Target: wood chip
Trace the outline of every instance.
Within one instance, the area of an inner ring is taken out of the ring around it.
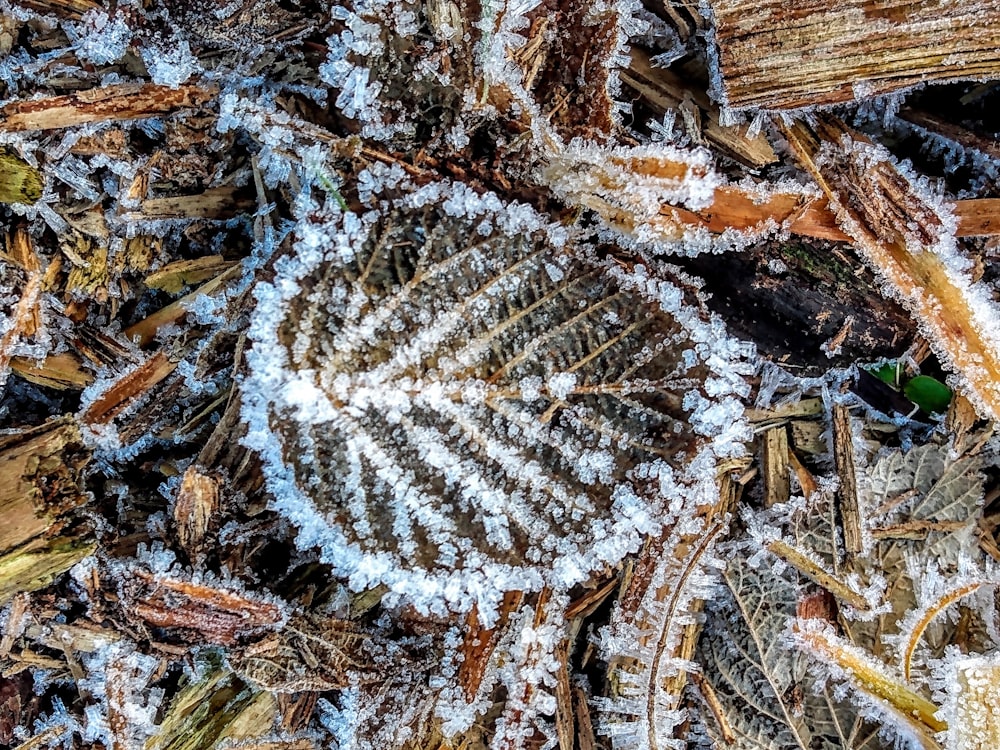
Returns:
[[[141,202],[139,210],[123,214],[122,219],[126,221],[142,221],[176,219],[196,219],[226,220],[243,213],[251,212],[257,208],[256,200],[240,196],[241,190],[229,185],[209,189],[197,194],[150,198]]]
[[[85,503],[87,498],[82,485],[82,471],[89,461],[90,454],[83,444],[79,429],[70,418],[57,420],[7,436],[0,451],[0,509],[3,519],[0,529],[0,551],[12,550],[48,533],[59,515],[70,511]]]
[[[789,459],[789,463],[797,478],[802,494],[808,501],[817,490],[819,485],[813,474],[809,470],[800,460],[797,456],[794,451],[789,450],[788,455]]]
[[[178,109],[201,106],[215,97],[216,89],[192,84],[182,85],[176,88],[161,85],[128,83],[111,85],[65,95],[40,99],[17,100],[0,107],[0,132],[18,132],[66,128],[91,123],[146,118],[161,115]]]
[[[176,323],[182,319],[187,313],[186,306],[202,295],[211,295],[220,289],[227,283],[239,277],[242,270],[241,266],[235,265],[204,284],[185,296],[135,324],[125,329],[124,333],[126,337],[134,342],[140,347],[145,347],[154,341],[157,332],[164,326]]]
[[[837,492],[845,549],[850,554],[860,553],[863,548],[861,528],[861,522],[854,454],[854,440],[849,408],[841,404],[834,404],[832,411],[832,423],[834,458],[840,484]]]
[[[809,557],[787,543],[781,539],[769,542],[766,546],[769,551],[793,567],[815,583],[828,591],[839,600],[861,611],[867,611],[871,609],[870,604],[862,596],[852,589],[840,578],[828,572]]]
[[[207,532],[213,518],[219,511],[219,483],[215,478],[198,470],[193,464],[184,473],[174,507],[174,519],[177,525],[179,541],[186,551],[193,553],[199,548]]]
[[[724,97],[729,108],[792,109],[862,100],[918,85],[963,80],[983,80],[1000,77],[1000,8],[994,0],[965,0],[961,3],[929,0],[799,0],[793,6],[782,0],[709,0],[715,19],[715,36]]]
[[[569,676],[569,664],[570,642],[564,638],[557,647],[554,655],[557,663],[555,694],[556,703],[555,722],[559,750],[574,750],[574,712],[572,698],[572,691]]]
[[[735,743],[737,739],[716,692],[710,682],[697,673],[691,673],[691,679],[702,695],[715,721],[720,734],[724,742],[730,745]]]
[[[579,686],[573,686],[573,698],[575,710],[577,734],[578,750],[596,750],[597,743],[586,692]]]
[[[82,364],[75,354],[68,352],[51,355],[40,361],[22,357],[13,357],[10,362],[11,370],[27,381],[41,386],[58,390],[81,390],[91,384],[94,379],[93,374],[83,369]]]
[[[761,453],[761,463],[764,482],[765,506],[768,507],[785,502],[790,498],[789,453],[789,445],[787,429],[783,424],[766,430],[760,437]]]
[[[171,629],[179,633],[197,634],[191,636],[193,644],[205,642],[222,645],[233,644],[239,637],[273,629],[283,620],[283,613],[277,605],[214,586],[154,574],[141,570],[133,570],[124,581],[122,605],[130,616],[151,627]]]
[[[204,282],[217,276],[235,265],[235,261],[227,261],[220,255],[212,255],[198,258],[177,260],[148,275],[144,281],[149,288],[162,290],[170,294],[177,294],[186,286]]]
[[[785,227],[794,235],[840,242],[851,241],[851,237],[838,226],[837,219],[825,198],[803,200],[801,195],[777,192],[763,199],[735,186],[726,186],[716,190],[713,203],[708,208],[693,212],[666,205],[662,212],[665,220],[669,219],[690,227],[702,227],[719,234],[727,228],[745,231],[759,227],[770,221]],[[960,237],[1000,235],[1000,199],[971,199],[955,201],[950,204],[958,223],[955,236]]]
[[[174,361],[162,350],[153,355],[141,365],[118,380],[93,401],[81,417],[82,421],[94,424],[107,424],[134,399],[140,396],[165,378],[176,369],[178,363]]]

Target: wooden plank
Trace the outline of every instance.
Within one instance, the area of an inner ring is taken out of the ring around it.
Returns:
[[[1000,4],[995,0],[831,0],[710,0],[715,22],[715,36],[726,104],[733,109],[759,108],[784,110],[861,100],[926,83],[992,79],[1000,76]]]
[[[87,526],[73,523],[73,511],[88,501],[83,486],[82,473],[90,458],[89,452],[83,445],[79,430],[72,418],[64,418],[0,437],[0,515],[4,519],[0,529],[0,606],[18,593],[43,588],[94,550],[94,545],[86,538]]]

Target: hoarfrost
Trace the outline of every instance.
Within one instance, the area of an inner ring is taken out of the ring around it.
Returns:
[[[162,47],[150,46],[142,47],[142,57],[151,78],[154,83],[175,88],[189,79],[199,67],[197,59],[193,55],[187,40],[183,39],[164,40]]]
[[[478,195],[459,183],[435,183],[416,190],[378,214],[332,216],[325,228],[302,223],[295,252],[280,259],[274,283],[257,287],[258,307],[250,325],[249,379],[243,385],[243,414],[251,428],[245,443],[262,454],[276,507],[300,527],[300,544],[321,546],[324,557],[356,588],[387,583],[390,601],[410,602],[423,611],[467,610],[475,603],[487,622],[505,590],[535,590],[547,582],[559,592],[584,579],[595,567],[616,563],[656,527],[657,508],[714,481],[714,457],[739,453],[748,434],[735,394],[746,395],[749,352],[693,307],[670,282],[647,274],[629,278],[577,248],[575,258],[551,243],[544,219],[525,206],[505,205],[493,194]],[[668,407],[670,390],[702,380],[706,364],[714,370],[710,396],[691,402],[691,407]],[[693,421],[712,447],[694,452],[680,420]],[[315,253],[316,244],[352,247],[353,255]],[[400,256],[395,236],[421,238]],[[495,228],[485,237],[476,229],[486,221]]]
[[[82,60],[101,65],[118,61],[125,53],[132,38],[132,31],[126,23],[120,8],[113,19],[106,11],[99,8],[92,8],[84,13],[78,25],[66,24],[65,28],[78,56]]]

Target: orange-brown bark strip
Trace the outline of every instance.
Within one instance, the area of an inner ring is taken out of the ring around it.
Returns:
[[[802,0],[790,4],[781,0],[709,0],[714,13],[716,43],[725,99],[731,108],[793,109],[817,105],[831,105],[876,96],[929,82],[994,79],[1000,76],[1000,5],[994,0]]]
[[[57,129],[98,122],[147,118],[184,108],[201,106],[213,99],[217,92],[214,88],[191,84],[174,88],[151,84],[130,84],[111,85],[64,95],[39,99],[14,101],[0,108],[0,132],[18,132]]]
[[[252,599],[235,592],[202,584],[152,575],[144,571],[134,571],[129,584],[127,598],[133,614],[147,624],[154,627],[195,631],[212,643],[223,645],[232,644],[239,636],[275,628],[282,621],[282,612],[275,604]]]
[[[82,416],[82,421],[94,424],[107,424],[134,398],[144,393],[169,375],[177,367],[177,363],[172,361],[165,352],[159,351],[137,368],[120,379],[96,399]]]
[[[515,591],[506,594],[501,605],[497,625],[492,628],[485,628],[480,624],[476,607],[472,609],[467,617],[465,637],[460,649],[464,657],[457,676],[467,700],[471,703],[475,699],[492,655],[506,624],[512,615],[518,611],[524,598],[522,592]]]
[[[845,242],[852,240],[840,227],[825,197],[803,200],[802,196],[790,193],[775,193],[762,202],[755,202],[751,196],[739,187],[728,186],[717,189],[714,201],[709,207],[696,212],[665,205],[660,215],[672,217],[682,224],[694,227],[703,227],[717,234],[727,229],[750,230],[771,219],[780,226],[786,224],[792,234],[818,239]],[[950,206],[957,220],[956,236],[961,237],[1000,235],[1000,199],[968,199],[953,201]]]

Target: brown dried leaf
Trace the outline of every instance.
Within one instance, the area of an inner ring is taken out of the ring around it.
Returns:
[[[370,637],[349,621],[305,615],[294,616],[280,631],[230,655],[230,664],[236,673],[274,693],[291,693],[303,691],[322,691],[346,688],[353,685],[379,682],[387,676],[378,670],[364,646]]]

